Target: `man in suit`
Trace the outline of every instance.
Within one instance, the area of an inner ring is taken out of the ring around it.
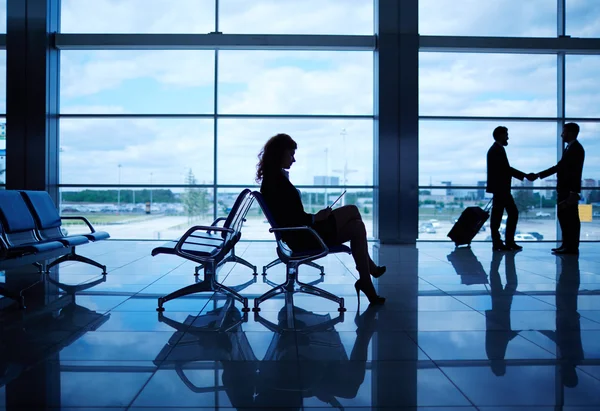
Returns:
[[[563,242],[561,246],[551,250],[556,254],[578,254],[579,250],[580,224],[578,205],[580,199],[582,172],[585,155],[584,149],[577,139],[580,128],[577,123],[566,123],[563,128],[561,136],[567,145],[558,164],[537,174],[531,174],[526,177],[532,181],[536,178],[544,178],[557,173],[557,198],[558,208],[557,215],[563,236]]]
[[[486,191],[493,194],[493,202],[491,214],[490,228],[494,251],[518,251],[523,248],[516,244],[514,240],[518,218],[518,210],[511,192],[511,181],[512,177],[522,180],[525,178],[526,174],[510,166],[504,147],[508,145],[508,128],[501,126],[494,128],[493,135],[495,142],[488,151],[487,156],[487,187]],[[505,234],[505,243],[502,242],[499,231],[504,210],[507,212],[507,218]]]

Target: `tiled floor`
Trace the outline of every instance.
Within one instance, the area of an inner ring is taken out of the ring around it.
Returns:
[[[340,316],[335,303],[311,295],[295,295],[292,307],[281,297],[263,303],[261,313],[242,313],[240,304],[209,293],[167,301],[163,316],[156,312],[157,298],[194,282],[193,264],[169,255],[149,256],[155,242],[108,241],[80,248],[80,252],[109,266],[105,280],[72,296],[61,291],[47,279],[26,291],[27,311],[19,311],[5,298],[0,301],[0,409],[154,410],[219,409],[384,409],[517,411],[522,410],[600,410],[600,255],[597,243],[582,244],[580,257],[557,258],[549,253],[552,243],[525,244],[523,253],[492,253],[490,244],[479,243],[456,252],[450,243],[420,243],[415,246],[372,246],[375,260],[389,269],[376,283],[380,294],[388,298],[384,307],[369,307],[363,296],[359,309],[353,286],[356,276],[350,255],[332,255],[320,261],[325,266],[325,277],[311,267],[301,267],[300,277],[304,282],[321,281],[317,285],[344,298],[348,311]],[[219,273],[219,280],[230,287],[248,282],[241,293],[251,300],[272,288],[261,275],[253,277],[249,268],[230,262]],[[52,280],[70,284],[84,284],[101,279],[96,268],[69,262],[51,273]],[[275,257],[274,243],[238,243],[237,253],[260,268]],[[39,280],[37,273],[10,270],[0,277],[12,288]],[[276,284],[284,280],[284,268],[280,265],[270,269],[267,278]]]

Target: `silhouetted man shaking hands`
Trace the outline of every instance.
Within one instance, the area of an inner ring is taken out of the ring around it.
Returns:
[[[504,147],[508,145],[508,128],[500,126],[493,131],[494,143],[489,150],[487,154],[487,192],[493,193],[493,201],[490,225],[493,247],[493,251],[518,251],[523,248],[516,244],[514,240],[518,218],[518,210],[511,192],[511,179],[514,177],[522,181],[526,176],[532,178],[533,174],[528,175],[510,166]],[[507,212],[507,220],[505,234],[505,243],[502,242],[499,231],[504,210]]]

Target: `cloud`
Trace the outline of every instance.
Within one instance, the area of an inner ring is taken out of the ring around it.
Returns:
[[[437,53],[421,52],[419,66],[420,115],[484,116],[552,117],[557,115],[556,103],[557,93],[556,85],[557,73],[556,56],[536,55],[485,54],[461,53]]]
[[[566,4],[566,10],[567,14],[566,23],[566,34],[576,37],[600,37],[600,5],[598,2],[585,0],[569,0]]]
[[[423,35],[452,35],[548,37],[556,36],[557,9],[555,0],[529,0],[525,1],[503,0],[486,1],[476,0],[419,0],[419,32]]]
[[[80,184],[109,184],[118,182],[118,164],[122,164],[120,183],[125,184],[145,184],[150,182],[150,173],[153,173],[153,184],[183,184],[185,174],[191,168],[199,182],[211,183],[213,179],[213,120],[143,119],[63,119],[60,124],[61,132],[61,175],[63,183]]]
[[[215,23],[215,0],[180,0],[168,2],[161,0],[61,0],[61,31],[67,33],[208,33],[214,31]]]
[[[248,1],[243,0],[220,0],[219,29],[225,33],[292,34],[374,34],[373,0],[329,0],[325,2],[318,0],[289,1],[273,0]]]
[[[348,114],[368,115],[373,113],[373,58],[371,52],[307,52],[281,53],[276,51],[266,52],[225,52],[220,53],[219,75],[220,84],[237,86],[233,92],[228,92],[226,87],[219,93],[220,109],[222,113],[239,114]],[[254,62],[247,65],[240,65],[242,61]],[[270,59],[264,54],[271,54]]]

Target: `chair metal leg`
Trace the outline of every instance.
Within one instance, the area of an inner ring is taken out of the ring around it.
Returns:
[[[158,297],[158,307],[156,310],[159,312],[163,312],[164,310],[163,304],[167,302],[174,299],[188,295],[203,292],[214,291],[212,281],[204,279],[205,280],[182,288],[171,293],[163,297]]]
[[[55,260],[51,263],[47,265],[46,270],[47,271],[53,267],[63,262],[70,261],[75,261],[85,263],[102,269],[102,274],[105,275],[107,274],[106,270],[106,266],[99,263],[89,258],[79,255],[75,253],[74,247],[72,253],[64,255],[61,257]]]
[[[251,310],[254,312],[258,312],[260,311],[259,304],[282,293],[286,292],[286,283],[284,283],[268,291],[262,295],[254,299],[254,308]]]
[[[277,265],[282,263],[281,259],[277,258],[265,266],[263,266],[263,270],[262,275],[266,275],[267,270]]]
[[[257,267],[246,260],[234,254],[232,256],[232,261],[233,261],[240,264],[245,266],[253,270],[253,275],[258,275],[257,271]]]
[[[215,282],[214,287],[216,292],[220,292],[228,295],[239,301],[243,304],[242,312],[247,312],[250,310],[248,304],[248,298],[244,297],[237,292],[231,288],[220,283]]]
[[[157,312],[164,312],[164,303],[173,299],[192,294],[203,292],[218,292],[226,295],[236,300],[240,301],[243,305],[242,312],[248,312],[249,310],[248,299],[239,294],[237,291],[216,281],[216,276],[217,270],[222,264],[215,264],[214,262],[204,264],[204,280],[191,285],[184,287],[158,299],[158,303]],[[249,284],[240,285],[244,288]]]
[[[286,282],[277,286],[254,300],[254,305],[253,312],[260,312],[259,304],[281,293],[286,293],[286,298],[289,296],[292,302],[291,295],[297,292],[301,292],[325,298],[339,304],[338,312],[345,312],[344,299],[315,286],[298,281],[298,267],[297,263],[289,263],[286,267]],[[323,280],[321,279],[315,282],[320,282]]]
[[[297,281],[297,283],[300,287],[298,291],[304,293],[322,297],[331,301],[338,303],[339,305],[338,311],[343,312],[347,311],[344,305],[344,297],[339,297],[329,292],[317,287]]]
[[[79,292],[93,287],[101,283],[106,282],[106,276],[103,275],[102,277],[96,280],[84,284],[72,285],[61,283],[55,280],[50,277],[50,273],[46,273],[46,277],[48,282],[56,286],[68,294],[73,295]]]
[[[0,285],[0,295],[11,299],[15,301],[16,301],[19,306],[20,310],[25,308],[25,304],[23,295],[19,293],[14,292]]]
[[[315,263],[316,262],[311,261],[309,262],[307,262],[306,265],[320,270],[321,275],[324,275],[324,267]]]

